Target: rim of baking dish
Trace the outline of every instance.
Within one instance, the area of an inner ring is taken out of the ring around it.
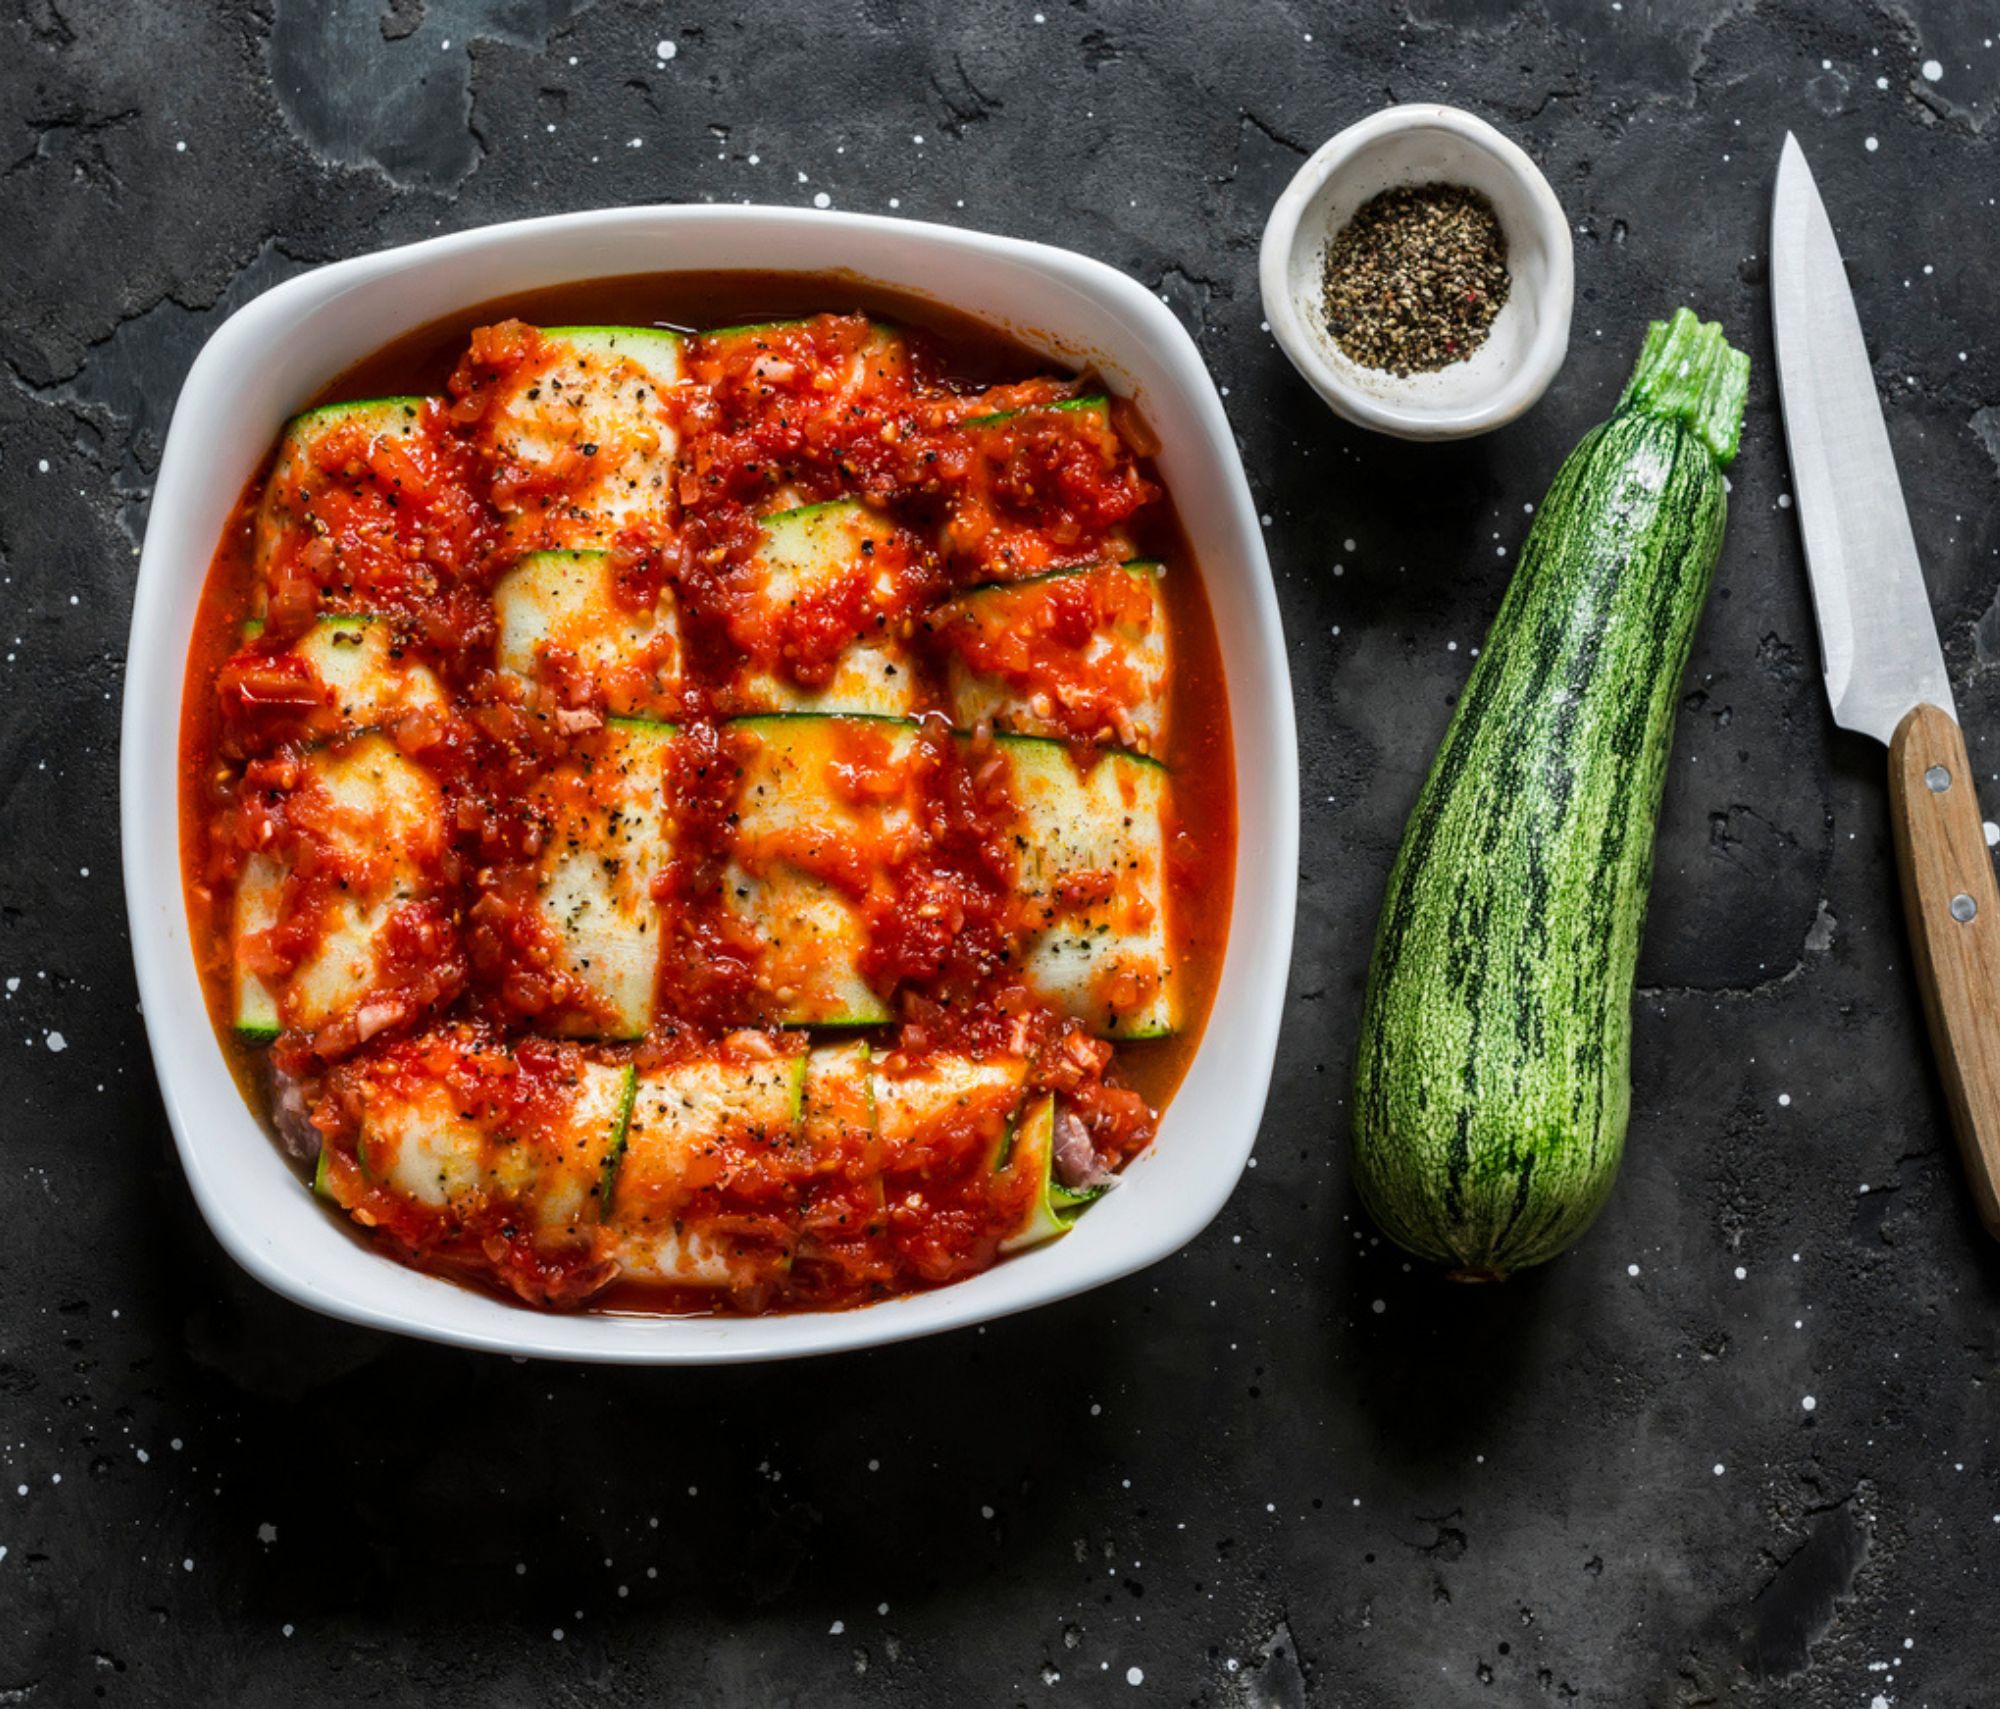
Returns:
[[[1061,248],[922,222],[781,207],[696,205],[613,208],[484,226],[324,266],[273,287],[228,318],[199,352],[180,393],[163,450],[135,590],[121,725],[121,848],[135,968],[156,1076],[183,1168],[207,1224],[236,1262],[280,1295],[337,1319],[437,1342],[519,1356],[630,1364],[732,1363],[804,1356],[879,1345],[991,1320],[1101,1286],[1166,1257],[1200,1232],[1227,1201],[1254,1148],[1274,1064],[1293,938],[1298,844],[1297,750],[1286,648],[1260,526],[1222,403],[1191,337],[1157,297],[1109,265]],[[1168,443],[1157,460],[1185,510],[1190,483],[1205,487],[1202,529],[1227,539],[1199,557],[1223,652],[1235,757],[1238,840],[1231,922],[1215,1006],[1158,1137],[1077,1233],[937,1289],[838,1312],[689,1317],[539,1312],[403,1265],[373,1250],[323,1210],[243,1098],[211,1024],[192,953],[179,858],[179,726],[195,602],[227,513],[285,415],[345,366],[409,328],[490,298],[618,274],[674,271],[676,237],[743,250],[741,259],[681,261],[685,271],[760,270],[852,278],[973,314],[1057,360],[1094,361],[1118,390],[1130,389],[1157,429],[1163,413],[1186,414],[1200,445]],[[412,286],[372,345],[336,353],[314,384],[269,407],[268,429],[232,429],[258,447],[247,464],[216,451],[217,432],[287,333],[397,279]],[[919,282],[939,258],[1034,276],[1048,321],[974,309]],[[423,300],[422,280],[487,260],[512,263],[516,283],[464,290],[439,308]],[[1116,334],[1127,356],[1048,330],[1089,312]],[[1170,1147],[1178,1180],[1146,1194]],[[310,1223],[283,1207],[290,1192]],[[791,256],[773,268],[755,253]]]

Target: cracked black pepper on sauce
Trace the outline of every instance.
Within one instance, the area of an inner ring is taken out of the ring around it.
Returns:
[[[1401,376],[1438,370],[1470,357],[1483,343],[1511,288],[1505,235],[1488,197],[1469,187],[1433,182],[1392,188],[1375,195],[1358,210],[1327,247],[1323,278],[1323,312],[1328,330],[1344,353],[1359,364]]]

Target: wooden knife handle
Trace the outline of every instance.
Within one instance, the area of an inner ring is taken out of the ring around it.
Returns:
[[[1989,1233],[2000,1239],[2000,898],[1963,735],[1951,715],[1926,703],[1911,710],[1897,726],[1890,748],[1893,824],[1906,916],[1934,1049],[1979,1214]]]

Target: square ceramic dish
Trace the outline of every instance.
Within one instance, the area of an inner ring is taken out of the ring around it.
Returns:
[[[526,1356],[669,1365],[792,1357],[883,1343],[996,1318],[1100,1285],[1169,1255],[1210,1222],[1240,1177],[1260,1124],[1273,1063],[1293,936],[1298,829],[1296,741],[1286,651],[1257,518],[1219,396],[1190,337],[1157,298],[1110,266],[1060,249],[934,225],[855,215],[760,207],[680,206],[604,210],[485,227],[324,267],[274,288],[229,318],[198,355],[179,398],[161,462],[136,590],[122,719],[122,852],[136,969],[155,1067],[180,1156],[203,1214],[230,1255],[281,1295],[338,1318],[436,1341]],[[178,730],[185,665],[203,576],[229,511],[286,419],[343,369],[404,332],[477,303],[573,281],[681,269],[837,273],[936,301],[990,322],[1061,365],[1095,365],[1114,390],[1135,399],[1165,446],[1157,459],[1199,560],[1216,621],[1233,721],[1239,841],[1232,919],[1218,994],[1196,1057],[1150,1148],[1072,1235],[939,1290],[834,1314],[673,1319],[539,1313],[402,1266],[358,1241],[317,1203],[244,1102],[211,1028],[190,944],[178,848]]]

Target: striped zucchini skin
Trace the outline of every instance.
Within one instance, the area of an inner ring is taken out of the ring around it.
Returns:
[[[1578,1238],[1606,1201],[1622,1152],[1630,1105],[1631,1000],[1679,684],[1722,540],[1726,506],[1722,468],[1734,452],[1748,363],[1685,310],[1654,331],[1624,403],[1569,456],[1548,493],[1410,820],[1384,896],[1360,1033],[1353,1120],[1354,1169],[1365,1206],[1396,1242],[1467,1277],[1493,1278],[1552,1257]]]

